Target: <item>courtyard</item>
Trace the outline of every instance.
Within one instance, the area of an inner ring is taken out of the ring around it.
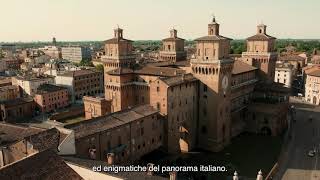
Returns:
[[[180,172],[178,177],[182,176],[183,179],[216,179],[220,180],[225,179],[230,179],[235,171],[237,171],[240,177],[247,179],[255,179],[257,172],[261,169],[265,177],[277,161],[281,148],[282,141],[281,137],[262,136],[253,134],[242,134],[232,140],[231,144],[222,151],[217,153],[202,151],[201,150],[177,155],[171,155],[158,151],[156,151],[144,157],[141,163],[149,163],[151,162],[157,165],[180,166],[188,165],[189,166],[210,165],[221,166],[225,166],[227,170],[226,172],[217,172],[209,173],[205,172],[193,173],[186,173]]]

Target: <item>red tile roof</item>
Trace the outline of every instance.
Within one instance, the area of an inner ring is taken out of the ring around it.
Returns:
[[[64,162],[62,158],[60,157],[54,152],[50,150],[47,150],[34,154],[14,163],[5,166],[0,169],[0,179],[5,180],[31,179],[52,180],[82,180],[83,178],[78,174]]]
[[[235,60],[234,63],[234,65],[232,70],[232,74],[241,74],[241,73],[253,71],[257,69],[256,67],[249,65],[239,60]]]
[[[247,39],[247,40],[252,41],[252,40],[261,41],[272,39],[276,39],[276,38],[266,34],[257,34],[252,36],[248,38]]]

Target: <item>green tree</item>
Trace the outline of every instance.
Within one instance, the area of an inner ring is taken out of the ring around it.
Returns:
[[[99,64],[95,66],[98,71],[103,72],[104,70],[104,68],[102,64]]]
[[[86,59],[82,59],[79,64],[81,66],[89,66],[94,67],[94,66],[91,60]]]

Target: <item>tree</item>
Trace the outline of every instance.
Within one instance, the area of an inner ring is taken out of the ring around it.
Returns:
[[[79,64],[81,66],[89,66],[94,67],[94,66],[91,60],[86,59],[82,59]]]
[[[99,64],[95,66],[98,71],[103,72],[104,70],[104,68],[102,64]]]

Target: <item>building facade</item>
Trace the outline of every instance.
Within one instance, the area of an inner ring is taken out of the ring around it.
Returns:
[[[248,117],[248,107],[251,103],[255,86],[258,80],[257,75],[257,68],[249,65],[239,60],[235,60],[232,72],[231,93],[231,136],[234,137],[245,131],[246,121]]]
[[[111,111],[110,107],[111,109],[110,101],[107,101],[105,98],[88,96],[84,96],[83,98],[85,114],[85,118],[87,119],[91,119],[97,117],[103,116],[109,114]]]
[[[0,101],[4,101],[11,100],[21,97],[19,86],[13,85],[8,85],[10,86],[6,86],[0,87]]]
[[[320,68],[319,66],[315,66],[305,71],[306,75],[305,88],[305,100],[310,103],[317,105],[319,105],[320,103]]]
[[[70,97],[69,98],[71,102],[79,101],[80,100],[81,101],[83,96],[92,95],[98,95],[103,94],[104,87],[103,86],[103,73],[95,70],[85,69],[84,70],[68,71],[64,73],[60,74],[57,75],[55,79],[57,85],[62,86],[68,88]]]
[[[69,97],[67,88],[54,85],[50,84],[44,84],[39,86],[36,93],[35,92],[34,100],[39,111],[44,112],[52,112],[58,109],[64,108],[68,106],[69,104]]]
[[[46,55],[50,56],[51,58],[58,59],[62,58],[61,50],[62,49],[56,46],[46,46],[43,48],[39,48],[39,50],[40,50]],[[67,56],[66,51],[65,49],[65,56]]]
[[[280,62],[276,64],[275,75],[274,83],[275,82],[284,84],[284,86],[290,88],[292,84],[293,79],[295,74],[294,66],[289,63],[284,63]]]
[[[4,101],[0,103],[1,114],[0,121],[10,122],[14,123],[15,122],[21,122],[19,121],[25,122],[32,117],[33,117],[35,108],[35,106],[34,102],[32,98],[19,98],[12,100]]]
[[[61,50],[61,54],[63,59],[68,60],[73,62],[78,63],[82,60],[91,60],[91,52],[90,48],[86,47],[78,46],[71,46],[67,47],[62,47]]]
[[[12,84],[14,85],[18,85],[21,89],[24,96],[28,95],[30,96],[34,96],[37,91],[38,87],[43,84],[54,84],[55,82],[54,77],[52,76],[40,76],[30,75],[27,75],[23,76],[18,76],[12,77]]]
[[[77,156],[83,158],[106,161],[110,162],[111,161],[116,164],[129,164],[136,160],[140,159],[144,155],[158,148],[162,145],[163,137],[163,121],[156,110],[149,105],[142,106],[138,106],[131,109],[92,119],[66,126],[66,127],[75,131],[76,147]]]

